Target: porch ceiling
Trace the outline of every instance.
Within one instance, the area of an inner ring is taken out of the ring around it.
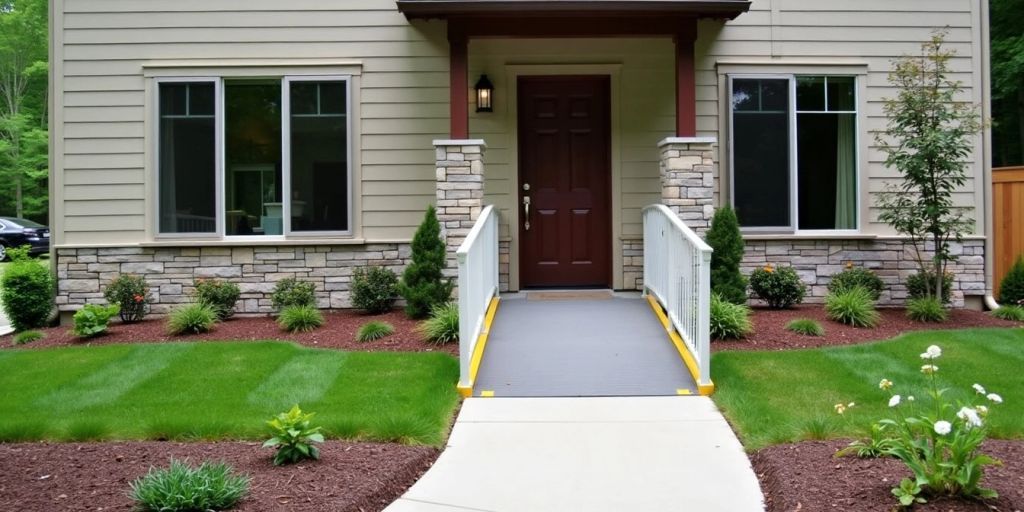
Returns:
[[[397,0],[398,9],[410,19],[486,16],[511,16],[590,15],[645,16],[670,14],[680,16],[727,18],[732,19],[748,10],[751,2],[747,0]]]

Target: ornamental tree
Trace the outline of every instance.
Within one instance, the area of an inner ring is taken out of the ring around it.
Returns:
[[[426,317],[436,305],[450,301],[454,284],[451,279],[443,277],[443,273],[446,263],[446,248],[441,236],[441,230],[434,206],[430,205],[427,210],[424,219],[415,234],[411,245],[412,261],[403,273],[399,287],[399,293],[406,301],[405,312],[410,318],[419,319]]]
[[[936,32],[930,41],[922,45],[921,55],[898,58],[889,76],[889,82],[898,89],[898,97],[886,100],[884,110],[888,118],[887,128],[875,137],[886,158],[885,165],[899,173],[901,179],[878,196],[879,219],[910,239],[921,275],[935,275],[935,280],[926,284],[925,295],[941,301],[942,277],[946,275],[948,263],[957,259],[950,253],[950,241],[961,242],[964,233],[972,230],[975,220],[965,215],[965,209],[954,205],[953,194],[968,181],[967,171],[973,147],[972,138],[981,128],[976,106],[959,100],[963,88],[959,82],[947,78],[950,60],[954,53],[943,48],[945,32]],[[929,247],[932,251],[930,258],[927,253]]]

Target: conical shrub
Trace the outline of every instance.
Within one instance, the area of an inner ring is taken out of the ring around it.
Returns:
[[[1024,305],[1024,273],[1024,255],[1018,257],[1000,283],[1000,289],[999,302],[1003,305]]]
[[[747,304],[747,281],[740,270],[745,248],[737,217],[733,209],[728,206],[717,208],[710,227],[706,234],[706,240],[713,250],[710,275],[712,292],[718,294],[723,300],[736,304]]]
[[[450,301],[454,283],[450,279],[443,276],[446,260],[446,248],[441,236],[440,224],[437,218],[435,208],[431,205],[427,209],[424,219],[415,234],[412,243],[412,261],[403,273],[398,292],[406,301],[405,312],[411,318],[417,319],[426,318],[435,306]]]

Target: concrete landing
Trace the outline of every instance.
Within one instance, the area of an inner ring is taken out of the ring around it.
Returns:
[[[490,511],[500,512],[586,511],[591,512],[654,511],[748,512],[763,511],[763,498],[755,475],[739,441],[710,399],[703,397],[608,398],[472,398],[465,400],[446,449],[433,467],[404,496],[387,508],[386,512]]]
[[[594,396],[673,396],[687,393],[697,395],[696,384],[648,303],[638,295],[630,298],[609,295],[603,300],[530,300],[503,296],[501,305],[495,318],[474,387],[474,396],[490,391],[497,397]]]

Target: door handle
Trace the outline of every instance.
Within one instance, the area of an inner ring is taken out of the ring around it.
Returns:
[[[523,196],[524,216],[524,229],[529,232],[530,226],[530,208],[531,200],[530,196]]]

